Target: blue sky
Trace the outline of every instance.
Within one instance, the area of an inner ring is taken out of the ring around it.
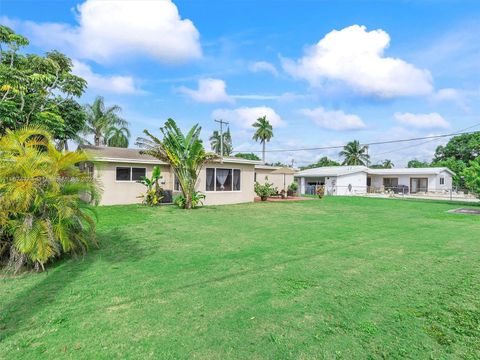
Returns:
[[[274,125],[274,137],[266,149],[286,149],[338,145],[354,139],[366,142],[450,133],[479,123],[480,77],[480,3],[476,1],[178,1],[59,1],[1,0],[0,5],[0,23],[6,24],[30,38],[29,52],[42,52],[57,48],[74,59],[76,73],[87,79],[90,86],[80,102],[90,102],[97,94],[122,107],[124,117],[131,123],[132,141],[146,128],[155,131],[171,116],[185,129],[198,122],[202,125],[205,140],[216,127],[214,117],[230,121],[235,150],[260,150],[260,145],[251,141],[251,124],[257,117],[266,115]],[[369,150],[374,163],[389,157],[399,167],[412,158],[430,160],[436,146],[446,140],[375,146]],[[310,163],[325,155],[338,160],[338,150],[267,153],[267,161],[296,161],[297,166]]]

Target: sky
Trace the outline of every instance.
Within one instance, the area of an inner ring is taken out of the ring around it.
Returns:
[[[250,124],[265,114],[274,127],[274,136],[267,146],[267,150],[339,146],[355,139],[363,143],[455,133],[464,129],[480,130],[480,1],[365,1],[285,1],[250,1],[86,0],[81,1],[61,0],[0,0],[0,21],[31,40],[26,52],[40,54],[55,49],[72,57],[75,73],[88,81],[88,89],[79,101],[85,103],[92,102],[97,95],[103,96],[108,104],[120,105],[132,131],[131,148],[144,129],[157,133],[167,118],[174,118],[184,131],[199,122],[202,127],[202,137],[209,149],[208,138],[218,126],[214,119],[229,121],[235,151],[261,151],[261,145],[252,141],[253,129]],[[369,153],[374,164],[390,158],[396,166],[405,166],[409,159],[431,160],[436,147],[449,139],[370,146]],[[267,153],[267,162],[281,161],[301,166],[314,162],[324,155],[339,161],[338,149],[275,152]]]

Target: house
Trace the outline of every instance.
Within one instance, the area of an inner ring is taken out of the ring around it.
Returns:
[[[273,184],[273,187],[278,189],[279,193],[283,190],[286,192],[289,186],[294,180],[294,176],[295,172],[292,168],[286,167],[269,166],[269,165],[260,164],[255,166],[255,181],[264,184],[267,182]]]
[[[140,194],[145,193],[146,187],[137,181],[143,176],[150,177],[154,166],[160,166],[162,178],[160,182],[163,189],[170,190],[175,194],[180,192],[179,184],[170,165],[155,158],[141,153],[139,149],[135,149],[108,147],[82,146],[81,148],[91,155],[93,162],[86,166],[88,170],[101,184],[103,191],[100,205],[131,204],[141,202]],[[232,157],[225,157],[221,160],[217,160],[207,164],[200,171],[196,189],[206,195],[204,205],[232,204],[236,203],[253,202],[255,197],[254,190],[254,181],[255,165],[259,165],[260,161],[255,161]]]
[[[323,167],[308,169],[295,173],[295,179],[299,182],[301,194],[314,194],[316,186],[324,184],[327,195],[345,195],[364,194],[368,192],[379,192],[392,191],[396,193],[409,194],[432,192],[444,192],[452,190],[452,178],[455,174],[447,168],[443,167],[421,168],[408,168],[374,169],[363,166],[336,166],[332,167]]]

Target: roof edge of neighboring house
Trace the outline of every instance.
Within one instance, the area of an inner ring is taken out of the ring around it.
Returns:
[[[403,168],[381,169],[374,169],[362,166],[354,166],[350,167],[346,166],[341,166],[335,167],[321,167],[303,170],[296,173],[295,177],[313,177],[336,176],[341,176],[364,172],[368,174],[375,175],[423,175],[432,174],[437,175],[444,171],[450,173],[452,176],[457,175],[453,171],[446,167],[436,167],[414,168]]]

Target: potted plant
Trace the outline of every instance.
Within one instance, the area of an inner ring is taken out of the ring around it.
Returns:
[[[269,198],[268,197],[274,194],[275,190],[273,187],[273,184],[267,182],[263,185],[257,182],[256,182],[254,186],[254,190],[256,194],[260,197],[261,201],[265,201]]]
[[[288,187],[287,195],[289,196],[293,196],[296,195],[298,188],[298,183],[296,182],[292,182]]]
[[[325,193],[325,186],[323,185],[319,185],[321,186],[317,186],[316,191],[316,193],[319,198],[320,199],[324,197]]]

